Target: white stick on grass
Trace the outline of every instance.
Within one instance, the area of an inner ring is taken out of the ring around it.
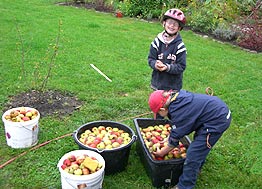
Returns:
[[[94,69],[100,74],[104,77],[105,77],[105,80],[106,78],[109,82],[113,82],[112,81],[109,77],[108,79],[108,76],[107,76],[95,66],[92,64],[89,65]]]

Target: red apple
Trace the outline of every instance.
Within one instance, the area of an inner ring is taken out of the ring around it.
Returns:
[[[63,162],[64,165],[69,166],[71,165],[71,161],[69,159],[65,159]]]
[[[22,118],[23,121],[29,121],[30,119],[30,118],[25,116],[25,117]]]
[[[155,138],[156,139],[152,139],[152,142],[155,144],[159,142],[159,140]]]
[[[68,167],[66,166],[68,165],[63,164],[62,163],[61,167],[63,170]]]
[[[69,154],[68,159],[72,162],[76,161],[76,157],[74,155],[70,155]]]
[[[173,154],[175,158],[180,158],[181,156],[179,151],[175,150],[174,152],[173,150]]]
[[[116,143],[117,142],[121,145],[123,143],[123,139],[124,138],[120,137],[116,139]]]
[[[181,153],[185,153],[186,152],[186,148],[184,147],[180,147],[180,151]]]

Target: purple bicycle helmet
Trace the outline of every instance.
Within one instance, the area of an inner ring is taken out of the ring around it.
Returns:
[[[183,27],[186,23],[186,18],[184,14],[181,10],[173,8],[174,9],[171,9],[167,10],[165,14],[163,15],[162,22],[169,18],[170,18],[177,20],[179,22],[180,26],[180,27],[184,28]]]

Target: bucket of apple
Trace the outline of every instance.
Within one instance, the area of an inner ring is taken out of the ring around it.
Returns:
[[[128,162],[131,145],[135,142],[137,137],[132,129],[126,125],[117,122],[109,121],[94,121],[83,125],[79,128],[73,133],[73,137],[75,141],[79,146],[80,149],[86,149],[94,151],[102,155],[106,163],[105,174],[108,175],[123,171],[126,167]]]
[[[104,177],[105,162],[102,156],[94,151],[86,150],[75,150],[65,154],[59,161],[57,165],[61,175],[61,179],[62,189],[98,189],[102,188],[103,181]]]
[[[6,111],[3,115],[2,118],[5,128],[5,134],[8,147],[9,146],[13,148],[25,148],[33,146],[37,144],[38,140],[39,125],[40,113],[35,108],[27,107],[17,107]]]

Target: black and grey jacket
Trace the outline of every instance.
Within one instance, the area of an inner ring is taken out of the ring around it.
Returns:
[[[153,69],[151,83],[151,87],[156,90],[171,90],[169,89],[177,90],[181,90],[182,86],[183,73],[186,68],[186,48],[179,33],[175,39],[168,44],[165,43],[163,37],[164,32],[158,34],[156,38],[151,42],[150,51],[148,57],[148,62],[149,66]],[[168,66],[167,70],[163,72],[156,70],[155,64],[158,59]]]

